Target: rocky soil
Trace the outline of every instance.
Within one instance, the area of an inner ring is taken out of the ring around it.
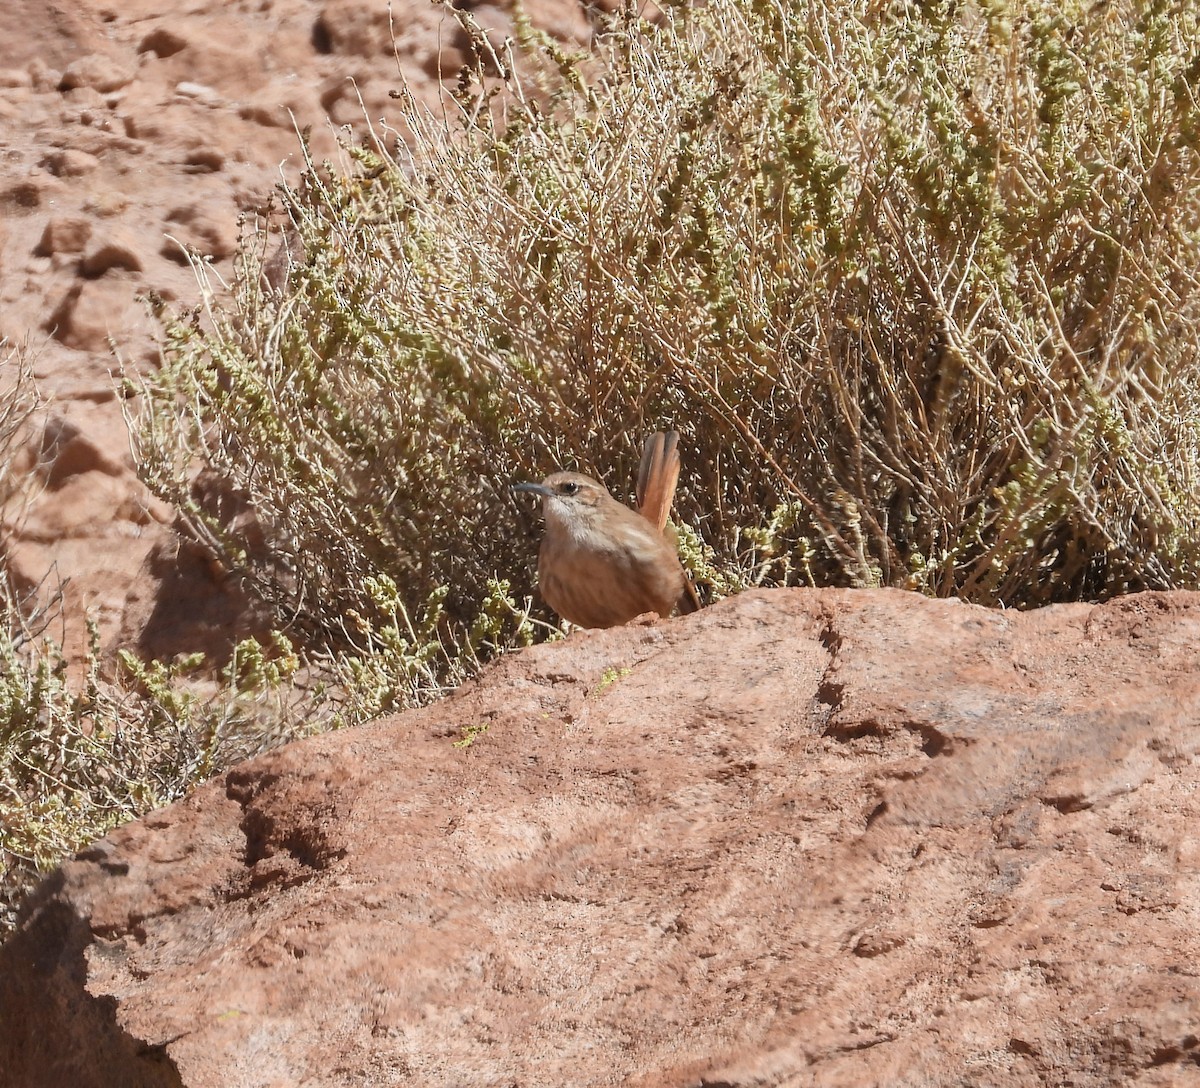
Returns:
[[[205,262],[214,291],[230,278],[237,240],[269,224],[275,185],[298,180],[303,163],[298,130],[309,129],[316,158],[336,155],[335,134],[386,139],[399,111],[390,94],[404,78],[420,102],[436,105],[439,76],[452,82],[470,49],[458,25],[427,0],[209,0],[77,0],[72,4],[6,0],[4,36],[0,41],[0,346],[26,345],[46,407],[35,420],[23,461],[31,504],[22,517],[9,510],[2,533],[11,568],[23,590],[42,585],[44,600],[65,583],[66,635],[73,654],[82,646],[84,613],[99,622],[105,646],[138,647],[147,657],[218,648],[240,635],[241,607],[194,556],[179,553],[166,528],[173,513],[151,499],[133,474],[117,376],[157,366],[159,329],[145,300],[156,296],[180,311],[203,299],[189,258]],[[591,25],[579,0],[527,0],[525,7],[537,24],[566,40],[587,41]],[[507,3],[469,4],[482,27],[501,36],[513,27]],[[12,365],[0,367],[0,396],[11,391]]]
[[[1200,813],[1200,594],[1147,595],[1018,615],[884,591],[750,592],[682,620],[575,636],[504,659],[442,705],[290,746],[232,770],[182,803],[114,832],[42,886],[25,927],[0,952],[0,1064],[23,1086],[545,1085],[744,1086],[1175,1086],[1200,1083],[1200,852],[1194,832]]]

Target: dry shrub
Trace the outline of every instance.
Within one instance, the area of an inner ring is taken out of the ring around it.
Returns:
[[[0,940],[14,924],[20,899],[42,874],[112,827],[175,800],[218,771],[284,739],[300,736],[343,720],[341,705],[292,684],[299,663],[286,640],[277,635],[266,647],[248,639],[236,646],[230,663],[218,677],[201,669],[200,655],[171,663],[144,663],[126,653],[110,665],[103,660],[93,624],[85,660],[68,662],[61,648],[66,625],[85,620],[62,615],[61,592],[49,575],[41,587],[15,584],[0,537]],[[0,359],[0,520],[6,532],[20,519],[29,493],[29,467],[21,458],[41,417],[27,352],[15,349]]]
[[[430,697],[474,667],[477,654],[536,636],[529,610],[538,515],[512,499],[507,484],[567,465],[597,474],[627,497],[642,435],[667,424],[684,432],[687,458],[678,514],[685,556],[714,596],[755,584],[891,585],[1014,607],[1197,584],[1200,319],[1200,14],[1191,2],[870,4],[865,0],[714,0],[647,25],[625,11],[585,56],[569,56],[523,25],[519,67],[476,34],[480,60],[440,119],[408,110],[412,142],[390,157],[356,148],[345,169],[316,165],[283,199],[292,224],[283,238],[249,238],[231,296],[171,325],[167,365],[146,388],[140,471],[232,573],[248,579],[306,645],[303,671],[287,640],[240,645],[223,677],[194,680],[191,663],[125,663],[105,677],[95,650],[72,685],[60,652],[7,597],[0,634],[0,930],[21,888],[80,844],[268,744]],[[17,395],[0,406],[0,499],[29,402]]]
[[[480,59],[441,118],[420,113],[407,97],[411,143],[390,156],[355,148],[347,168],[314,167],[286,200],[288,260],[263,266],[264,239],[248,244],[231,299],[174,328],[169,363],[151,388],[141,459],[146,481],[185,512],[199,535],[318,645],[376,648],[385,629],[394,652],[433,684],[466,655],[531,634],[520,600],[531,593],[537,514],[512,500],[507,485],[564,466],[596,473],[626,496],[643,434],[666,424],[684,432],[685,476],[678,509],[686,557],[712,595],[756,584],[888,585],[1018,607],[1197,583],[1197,408],[1200,335],[1200,13],[1191,3],[940,2],[717,0],[669,9],[656,26],[624,13],[603,31],[589,57],[570,56],[521,24],[521,70],[477,36]]]
[[[237,646],[230,665],[215,680],[205,672],[201,655],[170,663],[145,663],[123,653],[117,671],[105,669],[94,626],[81,682],[72,678],[60,645],[32,628],[10,600],[0,603],[5,627],[0,633],[0,940],[14,922],[22,895],[62,860],[114,827],[181,798],[207,778],[282,741],[304,736],[332,723],[331,715],[310,700],[303,704],[292,681],[298,662],[285,640],[265,647],[249,639]]]

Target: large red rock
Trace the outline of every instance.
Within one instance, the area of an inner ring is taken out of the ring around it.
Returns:
[[[531,1085],[1111,1086],[1195,1084],[1200,1055],[1197,959],[1200,868],[1200,594],[1153,594],[1018,615],[880,590],[751,592],[681,621],[584,634],[503,659],[456,696],[419,712],[293,745],[237,768],[177,805],[117,831],[47,880],[0,958],[0,1066],[18,1086]]]

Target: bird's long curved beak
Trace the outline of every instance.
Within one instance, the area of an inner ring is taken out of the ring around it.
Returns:
[[[523,482],[511,485],[511,490],[515,492],[526,492],[536,494],[544,498],[554,497],[554,493],[552,489],[540,483],[533,483]]]

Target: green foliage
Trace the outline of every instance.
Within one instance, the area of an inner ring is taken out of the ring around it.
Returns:
[[[509,594],[509,582],[491,580],[472,623],[465,629],[449,621],[445,608],[449,593],[446,587],[435,588],[426,599],[415,624],[395,582],[388,574],[367,579],[366,588],[374,621],[353,609],[343,618],[337,650],[326,662],[336,685],[339,706],[335,720],[338,725],[354,724],[415,705],[454,687],[477,668],[481,656],[496,651],[502,638],[510,646],[530,645],[535,631],[527,611],[521,612]]]
[[[896,4],[719,0],[669,9],[655,26],[622,13],[585,59],[554,49],[521,22],[522,77],[477,34],[481,65],[459,81],[457,121],[448,125],[407,104],[411,141],[391,158],[357,148],[350,173],[312,168],[299,191],[285,193],[293,258],[284,290],[268,290],[250,251],[230,308],[212,313],[213,332],[179,324],[170,363],[154,386],[143,458],[147,481],[191,516],[270,601],[333,644],[346,615],[357,616],[360,649],[391,646],[395,681],[439,686],[502,578],[529,598],[537,516],[511,499],[506,484],[566,465],[598,474],[622,494],[646,431],[667,424],[685,432],[686,467],[679,505],[684,555],[714,595],[757,584],[894,585],[993,604],[1024,606],[1198,582],[1196,501],[1200,140],[1195,93],[1200,17],[1191,5],[1125,0],[1099,5],[1017,0]],[[488,645],[511,645],[528,615],[517,606],[495,612]],[[200,497],[192,484],[195,464],[256,515]],[[392,618],[427,614],[437,593],[436,646]],[[382,606],[372,588],[389,577],[396,599]]]
[[[604,670],[597,685],[590,694],[594,697],[600,695],[617,682],[630,674],[632,670],[628,668],[619,668],[611,667]]]
[[[91,626],[91,646],[81,669],[72,670],[58,646],[46,637],[28,637],[28,623],[10,602],[0,625],[0,934],[13,923],[16,900],[38,876],[113,827],[177,799],[218,771],[280,742],[330,726],[330,714],[322,712],[321,699],[303,698],[289,684],[298,664],[287,640],[277,634],[266,647],[251,639],[239,644],[219,683],[201,677],[202,654],[170,663],[145,663],[122,651],[117,675],[104,678],[96,630]]]
[[[462,737],[458,740],[453,742],[453,747],[464,750],[472,746],[488,732],[489,723],[478,723],[464,726],[462,730]]]
[[[122,651],[117,662],[106,662],[100,653],[97,627],[88,624],[88,648],[82,661],[67,661],[60,645],[46,635],[62,597],[14,585],[0,538],[0,939],[13,926],[18,900],[40,875],[113,827],[181,797],[211,775],[274,744],[328,726],[333,718],[320,699],[292,685],[299,663],[288,639],[276,634],[266,646],[249,639],[235,647],[229,664],[219,677],[205,675],[202,654],[169,663],[143,661]],[[28,360],[18,351],[0,363],[0,516],[7,529],[22,517],[25,477],[15,467],[38,406]]]

